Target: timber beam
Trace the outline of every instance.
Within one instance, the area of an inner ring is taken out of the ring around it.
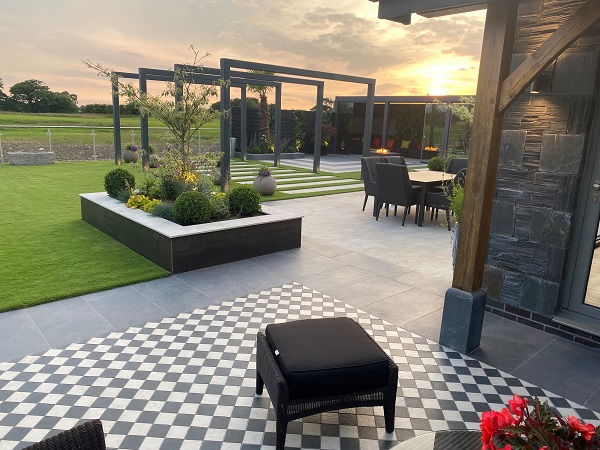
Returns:
[[[456,263],[453,280],[453,287],[466,292],[475,292],[481,288],[485,263],[495,188],[501,138],[504,121],[504,116],[497,113],[500,87],[510,72],[512,54],[516,30],[518,2],[509,0],[489,3],[484,34],[473,124],[473,131],[466,180],[463,210],[460,226]]]
[[[574,42],[579,38],[600,19],[600,0],[589,0],[574,14],[546,41],[504,80],[501,87],[498,114],[504,114],[511,105],[527,88],[540,73],[547,67]]]

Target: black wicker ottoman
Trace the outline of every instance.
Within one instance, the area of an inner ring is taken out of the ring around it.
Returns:
[[[266,386],[276,413],[277,449],[284,449],[288,421],[327,411],[362,406],[384,406],[386,432],[390,433],[394,431],[395,406],[398,376],[398,367],[360,325],[350,318],[325,318],[303,320],[267,325],[265,334],[259,332],[257,336],[257,371],[256,392],[259,396]]]

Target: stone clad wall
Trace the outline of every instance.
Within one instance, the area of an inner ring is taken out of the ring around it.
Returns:
[[[491,311],[542,328],[554,326],[549,319],[560,305],[560,290],[564,275],[570,242],[571,228],[580,173],[586,154],[586,146],[598,94],[598,70],[600,57],[600,29],[598,27],[576,42],[539,76],[540,94],[524,93],[507,113],[501,147],[484,286],[488,291],[488,306]],[[537,48],[574,12],[579,9],[586,0],[538,0],[521,4],[513,61],[514,68]]]

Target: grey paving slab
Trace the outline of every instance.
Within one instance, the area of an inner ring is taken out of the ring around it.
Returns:
[[[439,342],[440,328],[443,310],[441,309],[404,324],[403,328],[418,335],[431,340],[435,342]]]
[[[53,347],[60,347],[114,331],[114,327],[81,297],[78,297],[35,306],[27,309],[27,313],[48,342]]]
[[[443,309],[443,297],[428,292],[417,288],[413,288],[406,291],[373,303],[363,306],[362,309],[378,317],[385,317],[385,320],[400,326],[424,316],[439,310]]]
[[[298,189],[284,190],[280,191],[287,194],[294,193],[310,193],[328,191],[328,192],[333,191],[345,189],[358,188],[364,187],[362,183],[360,184],[352,184],[339,186],[321,187],[302,189]]]
[[[216,266],[217,269],[236,280],[251,288],[255,291],[259,291],[290,283],[290,279],[266,269],[250,261],[238,261],[232,263]]]
[[[160,320],[168,314],[168,311],[160,307],[131,286],[127,286],[106,291],[84,295],[82,298],[107,320],[116,330],[121,331],[133,326],[137,326],[142,325],[148,322]]]
[[[376,277],[352,283],[341,285],[333,286],[325,291],[326,294],[342,301],[356,307],[362,308],[366,305],[368,305],[411,289],[412,287],[401,283],[386,277],[376,276]]]
[[[336,260],[313,252],[305,250],[297,253],[280,252],[275,254],[254,258],[251,261],[264,268],[288,278],[294,279],[298,277],[316,274],[342,266],[347,264]]]
[[[501,318],[492,324],[484,328],[482,332],[481,345],[479,349],[473,352],[471,356],[479,360],[511,374],[518,367],[534,355],[542,348],[550,343],[555,338],[551,335],[508,319]]]
[[[410,270],[404,267],[362,254],[358,252],[353,252],[334,257],[340,261],[373,272],[392,278],[402,275],[410,271]]]
[[[211,299],[211,302],[221,302],[228,299],[233,299],[242,296],[246,296],[255,290],[249,286],[244,284],[232,277],[226,274],[217,268],[211,268],[203,269],[175,275],[175,277],[186,283]]]
[[[569,342],[559,338],[555,338],[530,358],[510,373],[524,380],[529,381],[543,388],[559,392],[568,392],[569,398],[582,404],[587,403],[600,387],[600,353],[596,350]]]
[[[446,292],[451,286],[451,282],[449,282],[445,279],[441,279],[421,272],[412,271],[394,278],[396,280],[401,282],[418,288],[438,296],[444,297]]]
[[[344,285],[350,283],[367,280],[368,279],[377,277],[378,274],[350,265],[345,265],[333,269],[310,275],[300,276],[296,276],[297,280],[296,281],[319,291],[324,292],[335,286]]]
[[[9,361],[17,359],[27,355],[39,353],[47,350],[51,348],[50,344],[46,340],[25,309],[21,310],[11,311],[0,314],[0,328],[1,332],[0,349],[0,361]]]
[[[158,306],[168,312],[169,315],[177,314],[183,312],[190,312],[197,308],[204,307],[215,302],[203,293],[174,276],[163,279],[159,279],[137,284],[133,286],[135,290],[153,302]]]
[[[335,245],[330,244],[322,240],[311,238],[307,236],[302,236],[302,247],[324,256],[333,257],[352,252],[349,249]]]

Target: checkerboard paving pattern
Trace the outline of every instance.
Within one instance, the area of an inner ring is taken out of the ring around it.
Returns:
[[[255,334],[269,323],[308,318],[347,316],[356,319],[395,360],[399,367],[399,384],[394,435],[385,434],[382,407],[359,408],[321,414],[289,423],[286,443],[288,448],[365,449],[391,448],[400,441],[431,430],[477,428],[482,411],[502,408],[516,391],[519,395],[544,397],[563,414],[576,415],[587,421],[598,422],[599,415],[571,402],[404,330],[366,313],[298,284],[292,284],[178,316],[136,328],[25,358],[17,362],[0,364],[0,450],[20,448],[90,419],[101,418],[107,438],[107,447],[113,449],[244,449],[275,448],[275,417],[266,389],[261,397],[255,396]]]

